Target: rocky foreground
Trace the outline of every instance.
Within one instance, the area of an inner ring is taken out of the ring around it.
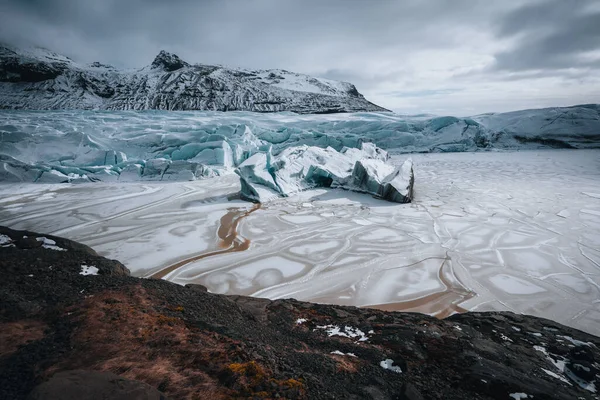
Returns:
[[[66,239],[0,227],[0,398],[5,399],[185,399],[252,398],[361,399],[599,399],[600,338],[544,319],[508,313],[467,313],[440,320],[425,315],[306,303],[293,300],[271,300],[210,294],[201,286],[182,287],[165,281],[133,278],[121,263],[98,256],[91,248]]]

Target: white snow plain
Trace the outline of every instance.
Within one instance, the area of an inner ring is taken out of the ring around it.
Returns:
[[[440,317],[463,310],[507,310],[549,318],[594,334],[600,329],[600,197],[600,150],[548,150],[511,152],[411,154],[415,168],[415,190],[412,204],[398,204],[377,200],[369,196],[336,189],[316,189],[267,203],[238,222],[238,239],[251,240],[247,251],[225,252],[183,265],[164,277],[179,284],[200,283],[217,293],[242,294],[276,299],[289,297],[318,302],[426,312]],[[218,231],[221,219],[232,211],[252,209],[252,204],[227,198],[240,189],[238,176],[231,175],[190,182],[100,182],[77,185],[61,184],[0,184],[0,225],[64,236],[90,245],[103,255],[124,262],[136,276],[148,276],[172,264],[219,248]],[[400,166],[406,156],[393,156],[391,162]]]

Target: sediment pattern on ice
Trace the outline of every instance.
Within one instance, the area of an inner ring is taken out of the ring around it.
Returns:
[[[246,294],[275,298],[292,297],[304,300],[399,310],[423,311],[440,316],[463,310],[509,310],[543,316],[592,333],[600,330],[600,154],[597,150],[558,150],[494,153],[413,154],[417,184],[412,204],[396,204],[345,191],[328,189],[313,190],[268,203],[246,215],[254,206],[234,198],[240,188],[235,175],[187,183],[146,182],[137,184],[101,183],[90,185],[46,185],[16,184],[0,186],[0,224],[69,237],[94,247],[103,255],[123,261],[138,276],[151,276],[164,270],[164,278],[181,284],[202,283],[215,293]],[[399,165],[405,157],[392,157],[392,162]],[[218,252],[215,256],[194,258],[211,252]],[[243,251],[220,251],[246,247]]]

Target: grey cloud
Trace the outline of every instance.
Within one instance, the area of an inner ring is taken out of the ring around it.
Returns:
[[[402,96],[410,98],[410,107],[428,107],[427,99],[435,97],[440,102],[447,98],[448,107],[459,106],[452,88],[472,87],[484,92],[489,81],[524,79],[533,83],[550,75],[564,81],[580,79],[596,82],[599,66],[592,60],[573,60],[584,52],[597,49],[599,31],[598,12],[589,11],[593,1],[541,0],[533,4],[528,0],[489,1],[481,0],[170,0],[1,0],[0,5],[0,41],[28,45],[40,45],[82,62],[100,61],[120,67],[140,67],[149,64],[161,49],[174,52],[186,61],[258,69],[277,68],[351,82],[370,99],[390,109]],[[463,107],[486,107],[478,98],[468,99],[465,91]],[[510,50],[499,52],[505,41],[515,44]],[[574,65],[578,67],[577,76],[564,70]],[[542,90],[558,90],[557,86]]]
[[[553,0],[525,6],[507,14],[501,21],[497,30],[499,37],[516,39],[517,43],[512,49],[496,54],[496,63],[494,67],[499,70],[515,71],[530,70],[557,70],[571,68],[592,67],[597,68],[599,64],[598,60],[585,59],[582,54],[600,49],[600,11],[595,11],[589,6],[595,3],[591,0],[582,0],[575,2],[560,0]]]

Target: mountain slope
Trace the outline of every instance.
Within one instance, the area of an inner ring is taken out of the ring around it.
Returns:
[[[352,84],[311,77],[282,70],[246,70],[199,64],[192,65],[182,60],[177,56],[161,50],[150,66],[135,70],[122,71],[96,62],[86,66],[80,65],[67,58],[43,49],[23,50],[0,46],[0,109],[88,109],[111,110],[182,110],[247,111],[264,112],[287,111],[302,113],[319,113],[373,111],[388,111],[364,99]]]

